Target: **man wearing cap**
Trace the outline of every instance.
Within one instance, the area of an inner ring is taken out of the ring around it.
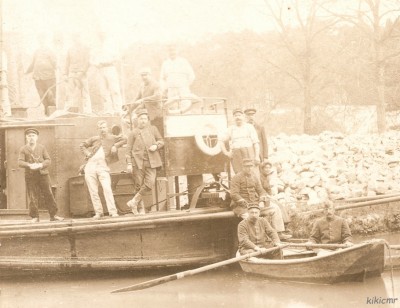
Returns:
[[[266,191],[262,187],[259,178],[251,171],[254,167],[253,161],[249,159],[244,159],[242,165],[242,171],[238,173],[232,178],[230,187],[231,207],[234,213],[239,217],[245,219],[248,217],[247,206],[251,203],[261,204],[264,216],[266,213],[265,206],[269,204]],[[282,232],[285,230],[282,215],[279,215],[280,211],[276,208],[271,208],[270,211],[272,211],[271,215],[274,219],[272,221],[280,238],[284,240],[290,238]]]
[[[324,204],[324,217],[321,218],[315,221],[310,235],[309,244],[344,244],[349,246],[353,245],[352,242],[352,237],[350,229],[346,219],[339,216],[335,215],[335,211],[334,204],[330,201],[326,201]]]
[[[74,33],[72,40],[73,42],[67,53],[65,68],[65,77],[67,81],[66,94],[66,99],[64,109],[67,111],[74,107],[78,107],[78,112],[82,112],[86,114],[92,114],[92,108],[90,96],[87,72],[90,65],[90,51],[88,47],[83,44],[79,33]]]
[[[259,142],[256,130],[253,125],[249,124],[244,121],[244,115],[242,110],[239,108],[233,111],[233,115],[235,123],[229,127],[223,135],[219,136],[219,143],[224,154],[230,158],[234,172],[237,173],[242,170],[242,163],[243,159],[249,159],[258,164],[260,163],[259,152]],[[230,149],[228,152],[224,143],[230,141]]]
[[[98,191],[99,181],[102,186],[105,199],[109,214],[112,217],[118,217],[117,211],[111,185],[110,169],[108,165],[114,162],[118,161],[118,149],[126,143],[126,138],[121,135],[117,136],[109,133],[107,122],[101,119],[97,124],[99,135],[90,138],[80,144],[80,148],[87,161],[85,168],[84,166],[85,179],[94,209],[95,213],[94,219],[99,219],[104,216],[103,209]]]
[[[163,147],[164,143],[161,135],[156,127],[149,124],[149,120],[148,111],[145,109],[139,109],[137,112],[138,127],[132,130],[128,137],[128,142],[126,154],[127,166],[128,173],[133,173],[135,181],[135,196],[126,204],[131,207],[134,214],[138,214],[138,205],[140,205],[139,212],[141,214],[145,214],[144,205],[142,199],[144,195],[152,191],[156,178],[156,168],[161,167],[162,163],[160,154],[158,150]]]
[[[150,68],[143,68],[140,73],[142,81],[142,84],[138,94],[135,102],[130,105],[129,112],[130,113],[135,110],[142,109],[146,109],[148,112],[149,119],[152,125],[156,126],[161,133],[163,131],[162,114],[161,97],[160,88],[158,84],[152,77]]]
[[[168,51],[169,57],[163,63],[161,69],[160,83],[162,90],[162,92],[167,91],[167,97],[170,98],[178,96],[189,96],[191,93],[190,86],[193,82],[195,78],[194,72],[191,66],[188,61],[184,58],[177,55],[177,49],[176,45],[172,44],[168,46]]]
[[[260,160],[263,161],[268,159],[268,144],[265,130],[263,126],[256,123],[255,120],[255,115],[257,111],[257,110],[253,108],[248,108],[250,109],[245,109],[244,112],[246,116],[247,123],[251,124],[255,127],[258,137],[260,144]]]
[[[39,132],[36,128],[29,128],[25,130],[26,144],[20,148],[18,162],[19,167],[25,168],[25,179],[29,205],[29,214],[32,218],[32,222],[39,222],[39,213],[38,208],[40,194],[44,195],[44,203],[48,210],[50,217],[50,221],[61,221],[65,218],[56,215],[57,211],[57,206],[51,187],[51,182],[48,169],[51,163],[50,157],[45,147],[41,144],[37,143]]]
[[[240,222],[238,226],[238,231],[239,251],[242,255],[268,248],[281,245],[281,243],[277,233],[270,225],[267,220],[260,217],[260,209],[257,203],[250,203],[247,208],[248,217]],[[264,257],[278,259],[282,259],[281,250],[277,250],[267,255],[262,256]]]

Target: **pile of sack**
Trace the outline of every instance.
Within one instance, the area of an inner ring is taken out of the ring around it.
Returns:
[[[270,149],[269,160],[272,164],[274,172],[270,177],[270,181],[273,196],[278,200],[289,205],[294,205],[301,199],[309,205],[318,204],[327,199],[335,200],[389,193],[400,192],[400,133],[396,131],[391,131],[381,135],[344,135],[340,133],[324,132],[317,136],[303,135],[293,135],[289,136],[282,134],[268,140]]]

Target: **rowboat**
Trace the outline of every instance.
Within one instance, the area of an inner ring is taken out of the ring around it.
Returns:
[[[363,281],[369,277],[378,276],[384,271],[384,251],[385,245],[383,241],[379,240],[357,244],[351,247],[339,250],[333,251],[326,255],[318,256],[316,252],[310,251],[305,251],[293,254],[288,250],[284,250],[284,260],[274,260],[259,258],[248,259],[240,262],[240,266],[244,272],[254,274],[261,275],[269,279],[299,282],[329,284],[344,282]]]

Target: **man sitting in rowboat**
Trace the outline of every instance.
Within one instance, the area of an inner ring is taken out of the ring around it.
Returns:
[[[271,226],[268,221],[260,216],[260,206],[256,203],[250,203],[248,206],[248,217],[240,222],[238,226],[238,231],[239,251],[242,255],[276,246],[280,246],[281,244],[278,234]],[[277,250],[262,256],[271,259],[282,259],[282,255],[281,250]]]
[[[324,217],[321,218],[315,221],[310,237],[308,244],[344,244],[348,246],[353,246],[351,232],[347,222],[344,218],[335,215],[335,209],[334,204],[330,201],[326,201],[324,204]]]

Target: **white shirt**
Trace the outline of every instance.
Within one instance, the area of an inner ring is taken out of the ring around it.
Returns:
[[[161,79],[160,83],[163,89],[168,88],[176,88],[189,87],[194,80],[195,76],[192,68],[188,61],[184,58],[180,57],[176,57],[175,59],[168,59],[163,62],[161,70]]]
[[[231,148],[234,149],[249,147],[252,147],[254,143],[259,143],[258,136],[254,126],[248,123],[244,123],[240,126],[234,125],[229,126],[225,133],[220,136],[218,140],[225,141],[231,141]]]

